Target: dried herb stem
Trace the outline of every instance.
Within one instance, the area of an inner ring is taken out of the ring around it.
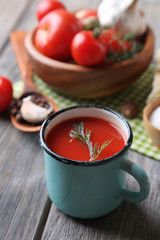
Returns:
[[[83,144],[87,145],[89,151],[90,157],[90,161],[92,161],[96,160],[101,152],[110,144],[113,139],[105,141],[100,147],[97,142],[96,144],[95,142],[94,147],[90,139],[92,131],[84,128],[84,124],[85,123],[81,122],[78,124],[73,124],[73,128],[70,132],[69,135],[71,138],[70,142],[72,142],[76,137],[83,146]]]

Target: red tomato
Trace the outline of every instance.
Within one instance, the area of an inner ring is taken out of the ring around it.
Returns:
[[[85,66],[94,66],[99,64],[103,61],[105,57],[107,52],[107,48],[105,40],[101,37],[101,35],[97,38],[96,39],[93,35],[93,31],[82,31],[78,33],[74,36],[74,37],[71,44],[71,51],[73,59],[79,64]]]
[[[133,41],[131,41],[123,40],[120,44],[120,52],[123,53],[131,51],[133,46]]]
[[[2,76],[0,76],[0,112],[6,110],[9,106],[12,100],[13,95],[13,91],[12,84],[8,79]]]
[[[55,59],[65,61],[65,60],[69,60],[71,57],[70,47],[72,39],[76,33],[80,31],[81,27],[78,19],[71,13],[63,9],[58,9],[47,14],[39,23],[39,25],[34,38],[34,44],[38,51],[47,56]]]
[[[107,29],[102,31],[102,35],[106,41],[106,42],[108,46],[108,52],[116,54],[114,53],[117,53],[119,50],[119,37],[118,32],[114,31],[116,30],[111,29]]]
[[[80,10],[75,13],[76,17],[80,19],[82,19],[92,16],[98,17],[97,14],[97,10],[91,9],[82,9],[84,10]]]
[[[65,9],[65,7],[61,2],[54,0],[42,0],[44,1],[40,2],[37,8],[37,11],[36,12],[38,21],[40,21],[45,15],[54,10],[59,9]]]
[[[85,28],[87,26],[93,25],[93,29],[95,24],[95,27],[98,22],[98,19],[97,10],[91,9],[83,9],[81,10],[80,10],[76,12],[75,11],[75,16],[79,19],[83,28]]]

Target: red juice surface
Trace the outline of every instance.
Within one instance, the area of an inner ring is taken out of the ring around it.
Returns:
[[[71,141],[72,138],[69,135],[69,134],[73,128],[73,124],[78,124],[83,121],[84,127],[84,131],[91,130],[91,135],[90,139],[93,145],[96,143],[101,147],[102,144],[108,140],[112,140],[106,148],[101,152],[96,160],[98,160],[110,157],[122,150],[125,145],[126,141],[126,137],[124,133],[121,129],[111,122],[99,118],[89,117],[80,117],[78,118],[73,118],[62,122],[53,127],[50,131],[46,137],[46,143],[52,151],[61,156],[67,158],[74,160],[83,161],[90,161],[90,156],[88,147],[84,143],[80,143],[79,139],[76,138]]]

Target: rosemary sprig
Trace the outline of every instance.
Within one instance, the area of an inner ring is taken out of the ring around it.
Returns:
[[[108,140],[101,145],[103,146],[99,146],[96,142],[93,147],[93,144],[90,139],[92,131],[87,129],[84,129],[84,124],[85,123],[81,122],[78,124],[73,124],[73,128],[70,132],[69,135],[71,138],[70,142],[71,142],[76,138],[78,139],[80,143],[84,146],[83,144],[87,145],[89,151],[90,157],[90,161],[96,160],[101,152],[108,146],[113,139],[109,140]]]

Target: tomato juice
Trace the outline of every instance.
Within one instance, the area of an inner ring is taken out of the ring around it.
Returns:
[[[74,160],[81,161],[90,161],[89,147],[77,138],[71,138],[70,134],[73,129],[73,125],[83,123],[84,127],[84,133],[90,130],[91,132],[90,136],[90,140],[93,146],[96,142],[100,148],[104,142],[109,141],[111,142],[101,151],[96,160],[99,160],[110,157],[122,150],[126,143],[126,137],[123,131],[117,126],[113,123],[109,121],[95,117],[76,117],[78,118],[73,118],[60,122],[49,131],[46,137],[46,143],[51,150],[55,153],[63,157]]]

